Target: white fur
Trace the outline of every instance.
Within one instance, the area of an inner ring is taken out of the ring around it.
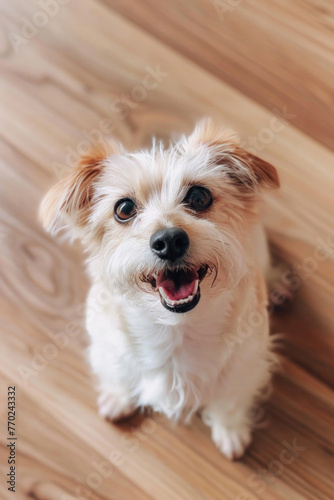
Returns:
[[[99,381],[99,406],[101,415],[115,419],[131,413],[135,408],[149,406],[173,419],[189,420],[196,410],[201,410],[204,420],[212,429],[212,437],[223,453],[231,459],[240,457],[251,440],[252,411],[268,384],[274,362],[269,335],[264,274],[269,262],[265,236],[257,215],[258,191],[253,173],[232,154],[235,138],[228,134],[221,147],[206,145],[198,128],[192,136],[165,150],[159,145],[154,145],[152,150],[131,154],[124,152],[108,158],[104,161],[102,173],[94,182],[94,194],[90,216],[80,234],[89,248],[91,256],[88,262],[92,283],[87,302],[87,328],[91,341],[89,356],[91,366]],[[181,227],[189,234],[190,246],[183,267],[192,267],[207,263],[219,270],[213,287],[213,275],[205,277],[201,285],[201,300],[194,309],[184,314],[171,313],[162,306],[157,292],[148,284],[140,286],[140,277],[163,270],[167,263],[153,254],[148,243],[151,236],[158,228]],[[194,183],[210,187],[215,199],[208,215],[197,216],[187,210],[182,203],[187,190]],[[113,208],[117,200],[126,196],[136,199],[141,196],[137,218],[126,224],[120,224],[113,218]],[[239,196],[241,191],[229,178],[230,169],[242,179],[248,175],[254,185],[250,193]]]

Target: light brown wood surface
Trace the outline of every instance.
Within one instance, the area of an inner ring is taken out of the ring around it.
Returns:
[[[219,3],[230,7],[222,18],[211,1],[197,0],[193,2],[70,0],[15,52],[8,41],[21,32],[24,17],[32,20],[41,7],[37,1],[0,1],[0,201],[0,301],[1,319],[0,386],[1,464],[0,497],[44,500],[84,498],[103,499],[209,500],[213,499],[318,500],[334,498],[334,363],[334,254],[333,51],[333,7],[330,1],[247,0]],[[82,323],[84,300],[88,285],[79,244],[72,247],[44,234],[36,217],[40,199],[50,185],[71,167],[67,154],[81,148],[86,133],[101,128],[101,120],[110,119],[114,125],[113,134],[131,148],[148,144],[153,133],[163,138],[174,132],[188,132],[197,118],[208,115],[239,132],[245,144],[251,147],[249,136],[257,137],[257,153],[277,166],[283,186],[279,194],[269,197],[266,222],[276,256],[298,267],[299,282],[294,305],[280,317],[273,318],[273,330],[285,333],[283,373],[277,377],[273,397],[267,407],[268,427],[256,431],[254,442],[242,462],[230,463],[219,454],[210,439],[208,431],[197,418],[189,428],[174,426],[157,416],[138,416],[116,427],[101,420],[96,413],[94,385],[84,360],[86,338]],[[6,490],[6,389],[12,383],[18,388],[18,492],[14,495]],[[158,66],[165,74],[154,89],[147,91],[142,101],[135,102],[146,74]],[[291,464],[278,464],[285,442],[292,443],[294,439],[303,449]],[[78,489],[97,474],[94,464],[108,461],[107,475],[96,488]],[[75,335],[56,353],[55,334],[65,332],[73,322],[79,325]],[[289,114],[281,129],[272,134],[275,109]],[[129,113],[125,118],[111,106],[115,99],[127,100]],[[269,468],[266,484],[259,476]]]

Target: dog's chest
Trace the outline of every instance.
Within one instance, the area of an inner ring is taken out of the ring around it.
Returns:
[[[139,352],[140,380],[138,387],[138,394],[141,405],[150,405],[155,409],[163,412],[171,418],[179,418],[185,411],[190,409],[194,411],[210,399],[211,392],[218,378],[221,364],[221,346],[217,341],[213,341],[208,332],[195,331],[194,326],[191,333],[179,328],[170,328],[160,332],[156,332],[156,337],[161,341],[151,344],[147,351],[144,349]]]

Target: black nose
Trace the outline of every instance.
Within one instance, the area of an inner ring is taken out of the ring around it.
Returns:
[[[183,230],[179,228],[172,228],[168,229],[162,229],[155,232],[152,236],[150,240],[150,244],[152,251],[162,259],[174,261],[183,256],[186,252],[189,246],[189,239],[187,233]]]

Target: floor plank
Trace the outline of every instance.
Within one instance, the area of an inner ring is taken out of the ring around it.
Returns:
[[[283,499],[288,498],[318,500],[331,498],[334,485],[331,471],[334,465],[334,439],[331,431],[334,424],[334,406],[333,391],[293,364],[285,361],[283,374],[277,378],[273,397],[267,408],[269,424],[256,432],[254,441],[242,463],[231,463],[222,457],[210,439],[209,431],[197,417],[191,427],[175,426],[160,416],[137,416],[117,426],[103,421],[96,414],[94,393],[88,369],[83,363],[84,339],[76,338],[42,369],[36,375],[26,378],[16,371],[9,371],[12,365],[29,367],[25,343],[18,343],[17,335],[11,335],[4,352],[0,371],[3,393],[6,381],[19,387],[18,400],[20,411],[18,419],[19,432],[20,462],[20,487],[23,494],[33,491],[37,498],[53,499],[53,491],[62,491],[74,496],[76,486],[86,481],[90,473],[96,470],[95,465],[110,459],[114,467],[94,492],[97,498],[126,498],[131,491],[131,498],[147,498],[208,499],[237,498],[247,494],[250,498]],[[41,353],[50,339],[41,333],[34,339],[29,331],[20,333],[28,337],[28,348]],[[281,452],[285,448],[289,450],[293,443],[298,446],[295,457]],[[264,481],[259,470],[267,470]],[[283,464],[288,456],[291,463]],[[2,456],[6,453],[2,447]]]
[[[155,37],[261,104],[271,111],[276,107],[280,109],[284,106],[294,115],[293,124],[330,148],[334,148],[332,131],[333,127],[334,92],[333,81],[334,70],[333,43],[334,11],[331,0],[314,1],[264,0],[237,0],[229,2],[221,0],[198,0],[188,3],[177,0],[168,3],[149,0],[135,3],[131,0],[101,0],[128,19],[140,26]]]
[[[334,291],[334,229],[331,215],[334,211],[334,198],[333,153],[295,128],[292,123],[284,122],[279,132],[273,133],[270,127],[274,115],[219,79],[123,18],[105,5],[92,0],[85,0],[85,8],[77,8],[75,3],[68,3],[49,24],[18,53],[1,61],[3,79],[0,83],[0,92],[4,97],[0,130],[6,142],[28,158],[43,174],[36,182],[45,189],[73,165],[73,158],[88,145],[87,134],[101,133],[102,120],[109,119],[109,129],[131,149],[149,143],[153,133],[163,138],[174,132],[190,130],[195,119],[209,114],[224,126],[233,128],[239,132],[246,147],[251,147],[253,137],[265,137],[259,146],[257,153],[278,167],[282,185],[280,193],[268,197],[267,228],[281,258],[291,264],[298,275],[299,284],[296,291],[301,302],[312,311],[322,330],[320,337],[313,328],[306,331],[307,343],[317,347],[307,361],[299,355],[299,360],[307,363],[311,370],[323,376],[322,364],[327,353],[334,354],[334,322],[332,302]],[[127,98],[146,75],[148,66],[153,70],[158,65],[165,74],[156,88],[148,92],[145,99],[139,103]],[[325,368],[327,382],[333,384],[334,368],[331,362]],[[27,16],[33,17],[34,6],[26,3],[19,6]],[[115,104],[116,99],[121,100],[128,113],[125,119]],[[6,16],[13,15],[14,5],[6,4]],[[87,25],[94,44],[87,37]],[[33,205],[36,211],[38,202],[37,198]]]

